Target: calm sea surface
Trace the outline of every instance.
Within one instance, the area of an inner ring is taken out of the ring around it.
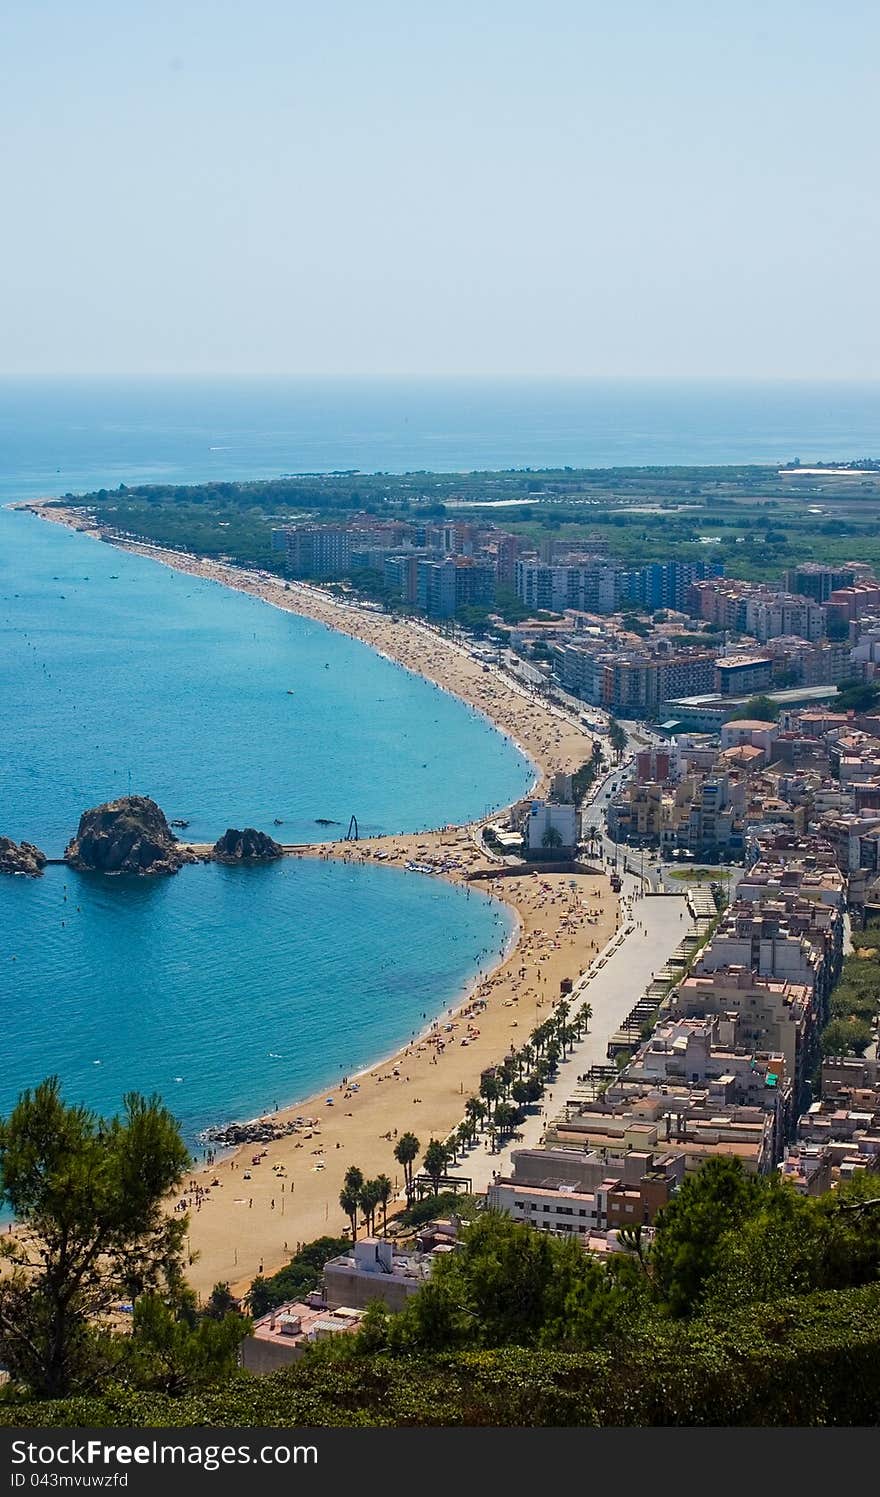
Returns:
[[[518,467],[736,463],[880,456],[880,384],[819,384],[739,382],[559,381],[259,381],[66,383],[0,381],[0,495],[15,498],[154,480],[193,482],[210,478],[277,476],[284,472],[359,469],[364,471],[457,470]]]
[[[59,856],[83,808],[132,790],[152,795],[171,818],[186,818],[193,840],[213,840],[228,826],[254,825],[291,841],[323,839],[316,817],[332,818],[340,835],[354,812],[363,833],[422,828],[471,817],[525,793],[532,770],[513,745],[457,700],[344,636],[216,585],[191,578],[28,516],[0,509],[0,826],[5,834],[34,841],[51,855]],[[388,1051],[457,997],[510,927],[498,904],[417,875],[287,862],[255,871],[190,868],[163,882],[95,879],[51,868],[41,881],[0,879],[0,993],[4,1033],[0,1109],[40,1076],[58,1070],[74,1095],[104,1108],[117,1104],[125,1088],[159,1088],[191,1130],[301,1095]]]
[[[429,877],[307,859],[247,870],[205,866],[185,869],[173,879],[121,881],[49,867],[41,880],[5,879],[0,894],[0,987],[4,1034],[0,1111],[12,1104],[20,1089],[53,1072],[63,1076],[68,1094],[110,1112],[128,1089],[159,1092],[180,1119],[191,1142],[206,1123],[246,1117],[330,1085],[395,1049],[454,999],[482,965],[487,967],[511,933],[510,913],[495,901]]]
[[[531,773],[517,751],[466,708],[360,646],[314,624],[31,519],[0,511],[0,831],[60,853],[83,807],[130,790],[150,793],[197,838],[214,838],[229,824],[274,828],[278,816],[289,840],[323,836],[314,819],[357,817],[364,831],[411,829],[478,814],[524,793]],[[294,1099],[391,1050],[452,1001],[509,935],[509,917],[497,904],[421,876],[306,861],[247,871],[197,867],[160,882],[100,880],[50,868],[42,881],[0,880],[0,1000],[3,1022],[0,1109],[7,1108],[21,1087],[57,1070],[71,1095],[109,1111],[127,1088],[159,1089],[193,1136],[204,1125]],[[250,382],[0,382],[0,502],[140,481],[182,482],[352,468],[370,471],[784,461],[880,456],[880,386],[601,382]]]

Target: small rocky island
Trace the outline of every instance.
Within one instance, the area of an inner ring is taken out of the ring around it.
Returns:
[[[142,796],[127,796],[83,812],[77,833],[65,850],[64,859],[70,866],[80,871],[147,876],[176,873],[185,864],[199,861],[195,853],[177,841],[161,809],[152,799]]]
[[[48,859],[40,849],[24,840],[19,844],[7,837],[0,835],[0,873],[37,877],[41,875]]]
[[[278,859],[283,856],[283,848],[268,835],[253,828],[248,827],[241,830],[230,828],[214,844],[211,855],[214,861],[226,864],[256,863]]]

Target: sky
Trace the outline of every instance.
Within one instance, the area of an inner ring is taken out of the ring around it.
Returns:
[[[268,374],[880,378],[879,5],[867,0],[465,0],[307,0],[7,0],[0,17],[0,366],[2,374]]]

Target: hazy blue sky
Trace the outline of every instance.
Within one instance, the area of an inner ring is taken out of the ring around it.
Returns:
[[[0,370],[8,372],[252,372],[880,376],[879,7],[874,0],[504,0],[407,0],[7,0],[0,26],[3,226],[0,239]]]

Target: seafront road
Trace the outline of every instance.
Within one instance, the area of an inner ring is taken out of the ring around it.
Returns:
[[[560,1068],[542,1103],[532,1110],[519,1130],[520,1136],[493,1154],[484,1139],[461,1157],[458,1167],[449,1171],[471,1178],[475,1192],[483,1192],[492,1181],[494,1173],[509,1175],[513,1149],[539,1146],[547,1125],[578,1087],[578,1077],[595,1064],[607,1064],[606,1046],[610,1038],[686,934],[694,928],[684,895],[639,895],[639,880],[628,875],[623,888],[622,915],[631,910],[631,919],[624,919],[621,930],[636,922],[633,929],[616,945],[610,942],[608,958],[584,987],[577,983],[573,1003],[576,1008],[582,997],[592,1005],[593,1014],[589,1030]],[[524,1043],[528,1036],[517,1036],[516,1044]]]

